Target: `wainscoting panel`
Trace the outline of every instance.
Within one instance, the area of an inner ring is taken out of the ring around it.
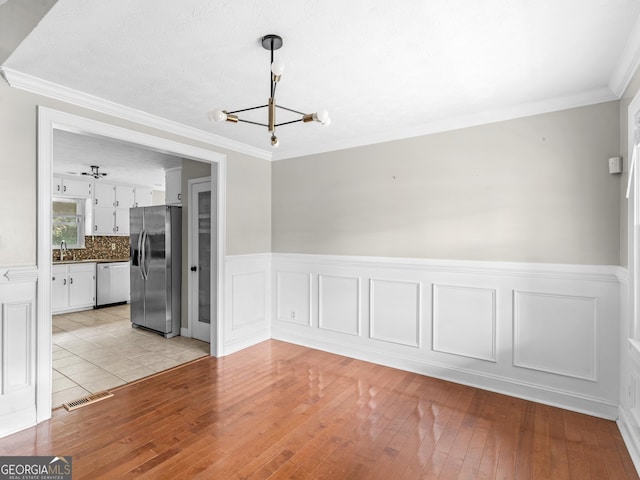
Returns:
[[[596,298],[517,291],[514,294],[514,362],[516,366],[538,370],[556,374],[596,381],[596,337],[597,331]]]
[[[274,290],[271,332],[273,338],[453,381],[612,419],[617,418],[619,395],[618,360],[620,283],[616,266],[561,265],[292,254],[271,254],[271,267]],[[308,303],[311,318],[298,317],[298,310],[307,310]]]
[[[433,285],[433,349],[436,351],[464,356],[483,360],[496,361],[496,290],[442,285]]]
[[[344,277],[328,275],[319,275],[319,327],[324,330],[350,334],[356,336],[360,334],[360,280],[356,277]]]
[[[370,284],[370,336],[374,339],[415,347],[420,347],[421,306],[420,294],[421,284],[413,282],[405,282],[371,279]]]
[[[37,420],[36,409],[36,363],[37,359],[36,342],[36,286],[37,272],[36,268],[20,268],[0,271],[0,437],[4,436],[35,424]]]
[[[311,275],[307,273],[289,272],[277,272],[276,277],[275,293],[276,297],[276,318],[280,321],[286,321],[302,325],[311,326]]]
[[[229,354],[265,340],[270,337],[269,329],[271,305],[270,290],[270,254],[262,255],[248,255],[228,256],[225,260],[225,276],[226,280],[225,305],[225,317],[223,321],[223,329],[221,333],[223,338],[223,348],[221,355]]]

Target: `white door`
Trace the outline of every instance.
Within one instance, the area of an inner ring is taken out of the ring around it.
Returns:
[[[210,178],[189,181],[189,281],[188,285],[189,295],[189,321],[192,326],[192,337],[209,343],[211,339],[211,307],[212,291],[211,276],[212,254],[211,256],[212,214],[216,210],[212,208],[211,185]]]

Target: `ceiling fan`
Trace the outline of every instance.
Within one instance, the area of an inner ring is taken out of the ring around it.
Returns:
[[[100,174],[99,169],[101,167],[92,165],[91,167],[90,165],[91,171],[92,172],[82,172],[82,175],[92,176],[94,179],[98,179],[98,180],[108,175],[106,174],[108,173],[101,173]]]

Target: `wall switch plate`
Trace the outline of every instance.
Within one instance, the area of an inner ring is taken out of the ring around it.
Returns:
[[[612,157],[608,159],[608,163],[609,173],[612,174],[622,173],[622,157]]]

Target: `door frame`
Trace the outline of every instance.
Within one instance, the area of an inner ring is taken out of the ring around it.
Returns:
[[[217,304],[216,312],[212,312],[212,318],[216,318],[216,326],[212,330],[212,338],[210,354],[216,356],[223,353],[223,325],[224,299],[226,219],[226,155],[212,151],[112,124],[106,123],[38,105],[37,136],[37,264],[39,275],[37,286],[36,379],[36,417],[38,423],[51,417],[52,397],[52,329],[51,306],[51,236],[51,206],[53,151],[53,135],[55,130],[106,137],[119,141],[133,143],[147,149],[211,164],[212,177],[217,174],[217,249],[213,248],[214,236],[212,236],[212,250],[217,253],[218,268],[211,271],[217,273],[216,292]]]
[[[188,191],[186,196],[182,196],[189,202],[188,217],[187,222],[189,235],[187,240],[188,244],[187,248],[188,254],[187,260],[188,262],[187,271],[189,276],[187,292],[188,302],[187,308],[188,326],[186,330],[189,337],[193,337],[194,333],[195,314],[193,308],[193,298],[196,293],[193,287],[192,276],[190,270],[190,266],[194,264],[193,259],[194,253],[193,248],[192,235],[194,227],[197,227],[193,223],[193,204],[191,200],[194,184],[209,183],[209,187],[213,194],[211,182],[213,178],[210,176],[208,177],[204,177],[188,179]]]

